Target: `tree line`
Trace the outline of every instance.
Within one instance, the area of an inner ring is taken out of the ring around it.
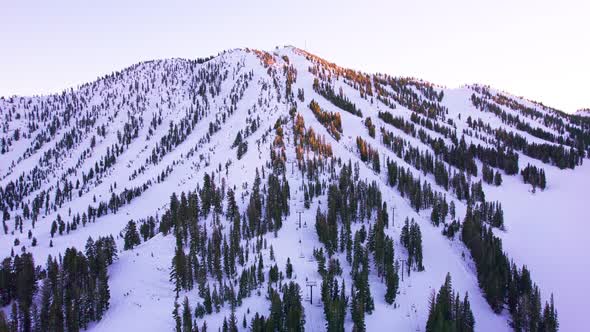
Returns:
[[[5,326],[7,331],[15,332],[46,331],[79,331],[87,328],[90,323],[100,321],[109,307],[110,299],[109,280],[107,268],[117,257],[117,250],[113,237],[100,237],[96,242],[89,238],[84,253],[73,247],[66,249],[64,256],[58,258],[49,256],[45,269],[36,266],[30,253],[5,258],[0,269],[0,298],[3,306],[11,304],[11,314],[9,319],[0,311],[0,327]]]

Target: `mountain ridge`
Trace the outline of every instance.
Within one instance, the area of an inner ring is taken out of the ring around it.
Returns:
[[[293,45],[286,45],[282,46],[275,46],[271,51],[246,47],[234,48],[221,51],[215,55],[194,58],[184,57],[158,58],[136,62],[122,68],[100,76],[95,79],[71,87],[67,87],[57,92],[52,92],[40,95],[21,95],[17,94],[13,95],[0,95],[0,99],[41,97],[45,97],[62,94],[74,90],[78,90],[82,87],[94,84],[103,79],[137,67],[143,64],[171,61],[204,62],[218,57],[228,53],[244,51],[245,52],[253,51],[258,52],[274,53],[285,50],[300,52],[324,61],[330,62],[321,57],[303,49]],[[570,114],[564,111],[545,105],[541,102],[530,99],[522,96],[518,96],[502,89],[493,87],[491,85],[482,83],[465,83],[458,87],[450,88],[445,85],[422,79],[418,77],[408,76],[396,76],[402,78],[413,79],[445,89],[460,89],[464,87],[483,87],[501,93],[507,94],[514,98],[540,105],[542,107],[555,110],[566,114]],[[344,67],[339,68],[352,70],[371,75],[378,74],[393,75],[380,72],[373,72],[375,73]],[[580,111],[584,111],[586,109],[581,109],[571,114],[574,114]]]

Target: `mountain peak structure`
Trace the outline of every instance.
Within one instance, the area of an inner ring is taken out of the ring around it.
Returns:
[[[3,217],[0,246],[4,258],[0,270],[0,326],[21,331],[108,331],[299,330],[436,331],[579,330],[585,323],[582,311],[590,291],[585,285],[590,273],[585,255],[589,251],[585,193],[590,185],[590,118],[569,114],[480,84],[451,89],[418,79],[366,73],[341,67],[301,49],[289,46],[268,52],[246,48],[227,51],[208,58],[145,61],[73,89],[46,96],[0,98],[1,131],[0,206]]]

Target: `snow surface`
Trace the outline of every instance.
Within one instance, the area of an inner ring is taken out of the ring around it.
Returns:
[[[256,168],[260,169],[269,158],[270,139],[265,135],[280,115],[286,115],[285,104],[271,87],[273,83],[267,69],[250,50],[235,50],[222,54],[209,62],[218,63],[231,73],[222,84],[219,96],[209,100],[211,110],[184,142],[170,152],[156,165],[146,165],[146,171],[130,181],[129,176],[150,156],[152,148],[167,131],[169,122],[179,120],[190,103],[187,97],[190,87],[180,83],[186,76],[182,59],[140,64],[114,82],[99,81],[74,92],[80,95],[98,91],[90,100],[89,105],[99,105],[107,95],[113,96],[112,106],[121,101],[120,96],[137,77],[147,80],[153,72],[158,78],[163,70],[176,67],[177,84],[172,92],[158,84],[146,96],[147,104],[143,116],[146,123],[101,184],[39,220],[33,232],[39,243],[35,248],[25,236],[31,225],[25,224],[23,234],[0,234],[0,251],[9,254],[16,237],[34,254],[37,263],[44,262],[47,256],[63,253],[67,247],[83,248],[88,237],[113,234],[122,249],[122,239],[118,236],[128,221],[163,213],[171,194],[195,189],[205,173],[215,173],[215,180],[235,187],[239,208],[244,211]],[[395,225],[385,231],[395,239],[396,257],[401,258],[407,254],[398,240],[405,217],[415,218],[422,230],[425,271],[404,276],[395,306],[384,303],[385,286],[373,272],[370,281],[376,308],[373,314],[366,317],[367,330],[424,331],[428,311],[428,297],[439,288],[448,272],[452,275],[454,288],[462,294],[468,292],[478,331],[510,331],[508,313],[494,314],[479,289],[474,266],[466,249],[458,238],[451,240],[441,235],[441,229],[431,225],[429,209],[417,214],[395,190],[385,185],[385,172],[377,175],[357,157],[355,138],[359,135],[378,148],[383,160],[389,158],[404,166],[410,166],[381,144],[379,137],[372,139],[361,121],[370,115],[378,130],[383,126],[424,150],[429,147],[382,122],[377,116],[378,110],[386,110],[410,120],[411,111],[399,105],[393,111],[383,104],[360,98],[359,93],[341,80],[335,81],[335,91],[339,88],[363,111],[363,119],[342,111],[312,90],[314,76],[307,70],[311,64],[299,50],[288,47],[276,50],[278,55],[287,55],[299,74],[292,90],[305,89],[305,102],[298,104],[298,112],[304,117],[306,125],[325,137],[332,146],[334,154],[344,160],[360,161],[362,178],[380,181],[384,199],[390,208],[395,208]],[[588,162],[574,170],[560,170],[520,154],[521,168],[528,163],[543,167],[547,173],[548,189],[533,194],[518,176],[505,176],[501,187],[483,186],[489,199],[502,201],[506,230],[495,232],[503,239],[505,252],[516,262],[530,267],[533,279],[539,284],[545,301],[554,292],[562,331],[575,331],[584,325],[585,299],[590,298],[590,266],[585,256],[590,250],[590,242],[586,240],[590,225],[586,211],[587,193],[590,186],[590,166]],[[174,329],[172,312],[175,294],[168,275],[175,244],[173,236],[159,234],[136,248],[119,253],[119,258],[109,269],[111,297],[110,308],[103,319],[89,328],[94,331],[117,331],[126,330],[161,331]],[[308,299],[307,280],[321,281],[312,252],[320,246],[313,224],[318,204],[325,207],[325,196],[315,200],[309,210],[303,209],[300,173],[291,171],[292,165],[288,162],[288,178],[291,189],[291,210],[276,238],[271,234],[264,236],[274,251],[280,269],[290,257],[304,299]],[[115,214],[110,214],[72,232],[53,238],[53,248],[49,247],[51,221],[59,214],[68,221],[68,210],[82,213],[94,199],[107,200],[110,196],[109,186],[117,182],[117,192],[155,179],[167,166],[173,166],[173,171],[164,182],[152,184],[149,189]],[[444,90],[444,103],[449,109],[448,117],[457,122],[457,133],[467,128],[466,117],[480,118],[494,128],[505,127],[509,132],[518,130],[506,126],[493,114],[480,112],[470,104],[471,87]],[[19,160],[31,139],[23,138],[12,146],[0,166],[0,185],[4,186],[35,166],[43,152],[55,145],[48,142],[32,156]],[[96,162],[117,139],[116,133],[125,124],[127,108],[121,109],[115,117],[114,106],[97,121],[108,126],[108,137],[97,140],[97,145],[79,171],[85,171]],[[224,108],[231,90],[239,85],[238,76],[250,71],[254,74],[236,110],[209,140],[204,140],[209,124]],[[316,119],[307,106],[314,98],[324,110],[341,113],[344,134],[340,142],[335,141]],[[260,128],[248,138],[248,153],[238,161],[232,145],[237,131],[244,128],[251,111],[260,118]],[[325,329],[319,287],[315,287],[312,304],[305,302],[306,330],[319,331]],[[68,152],[42,188],[51,189],[68,167],[74,167],[90,139],[88,135],[83,143]],[[248,322],[256,311],[266,315],[269,304],[262,289],[262,294],[251,296],[235,311],[239,322],[249,308]],[[210,330],[216,331],[230,311],[227,305],[219,312],[205,317]],[[146,139],[150,118],[161,109],[163,120],[149,140]],[[287,160],[295,160],[295,153],[287,124]],[[10,136],[15,127],[26,128],[26,122],[15,120],[6,134]],[[188,296],[194,309],[198,296],[195,291],[181,294]],[[4,114],[11,104],[8,100],[0,100],[0,113]],[[465,204],[456,200],[458,216],[464,216]],[[298,228],[298,214],[293,211],[303,211],[301,218],[308,226]],[[440,191],[432,175],[422,176]],[[466,137],[467,142],[484,144],[480,138]],[[49,97],[25,98],[37,104]],[[531,141],[542,141],[526,133],[518,132]],[[276,56],[276,69],[281,72],[282,60]],[[269,266],[269,251],[265,249],[265,267]],[[543,122],[526,118],[527,122],[541,126]],[[346,327],[352,329],[352,321],[348,313]],[[229,162],[228,172],[217,170]],[[160,100],[163,95],[170,96],[170,103]],[[346,285],[351,285],[349,274],[345,272]],[[344,258],[344,271],[350,270]],[[11,232],[13,227],[12,218],[8,223]]]
[[[555,304],[559,311],[560,329],[564,331],[576,331],[586,324],[587,307],[585,303],[590,294],[590,286],[587,281],[590,276],[590,264],[587,256],[590,251],[590,242],[587,237],[590,232],[590,220],[588,216],[588,191],[590,187],[590,163],[586,163],[575,170],[560,170],[554,167],[546,168],[547,178],[550,179],[549,188],[544,191],[537,191],[534,195],[530,191],[530,187],[517,182],[511,185],[509,191],[504,188],[486,188],[486,192],[494,199],[500,199],[503,203],[507,232],[497,232],[503,240],[504,248],[519,265],[524,264],[530,268],[532,277],[540,286],[545,295],[553,293],[555,297]]]

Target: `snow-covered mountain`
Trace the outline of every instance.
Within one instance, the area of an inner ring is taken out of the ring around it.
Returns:
[[[590,150],[590,121],[478,84],[453,90],[414,78],[364,73],[338,66],[300,49],[288,46],[268,52],[241,48],[198,60],[173,59],[143,62],[74,89],[47,96],[0,98],[1,127],[0,202],[5,229],[0,232],[0,250],[5,256],[0,272],[0,297],[7,324],[25,332],[32,325],[40,330],[153,331],[200,329],[220,330],[236,321],[237,329],[302,327],[311,331],[351,329],[413,331],[438,330],[445,318],[466,326],[470,307],[477,331],[505,331],[525,324],[551,331],[553,302],[563,331],[580,330],[584,324],[584,301],[590,295],[587,235],[590,227],[585,214],[590,171],[586,158]],[[436,297],[440,305],[430,304],[432,294],[438,293],[448,273],[452,281]],[[111,264],[110,240],[111,235],[118,250]],[[440,315],[427,325],[431,305]],[[461,301],[445,300],[453,290]],[[301,304],[304,322],[295,313]],[[462,302],[467,292],[469,308]]]
[[[586,108],[581,109],[577,110],[575,114],[581,116],[586,116],[586,117],[590,116],[590,109]]]

